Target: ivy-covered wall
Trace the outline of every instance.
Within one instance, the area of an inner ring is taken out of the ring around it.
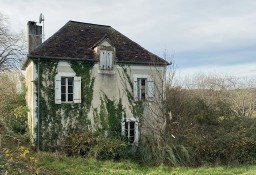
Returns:
[[[94,62],[84,61],[72,61],[68,62],[70,66],[77,76],[81,77],[81,103],[71,103],[55,104],[55,77],[58,72],[58,60],[39,60],[39,77],[35,82],[36,88],[39,78],[39,107],[36,115],[39,120],[39,124],[35,129],[36,136],[34,143],[39,144],[40,150],[57,150],[64,146],[65,138],[75,133],[92,132],[92,131],[116,138],[120,138],[121,134],[121,121],[125,114],[125,110],[122,104],[122,100],[110,99],[103,91],[101,94],[100,103],[100,107],[93,107],[92,105],[95,82],[95,78],[93,72]],[[34,60],[36,67],[38,70],[38,60]],[[39,111],[39,116],[37,115]]]
[[[92,62],[85,62],[73,61],[69,62],[69,63],[76,74],[76,76],[81,76],[81,92],[82,100],[80,104],[74,103],[55,104],[55,89],[54,80],[57,73],[58,60],[40,60],[39,65],[39,117],[37,115],[37,119],[39,118],[39,135],[38,132],[38,128],[35,128],[38,137],[35,139],[39,139],[40,148],[44,150],[56,150],[63,140],[65,136],[73,132],[79,131],[84,132],[88,131],[91,127],[90,122],[88,119],[88,115],[93,97],[94,78],[91,73],[94,63]],[[35,60],[36,68],[39,60]],[[35,143],[39,143],[36,140]]]

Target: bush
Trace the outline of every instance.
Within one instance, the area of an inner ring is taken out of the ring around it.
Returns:
[[[123,141],[119,139],[113,138],[108,138],[103,136],[99,136],[95,138],[95,144],[92,149],[90,153],[90,156],[99,160],[114,160],[127,159],[129,156],[129,149],[127,144]]]
[[[77,132],[67,136],[64,142],[62,150],[65,153],[69,156],[77,156],[92,157],[99,160],[114,160],[125,159],[129,157],[129,150],[128,146],[125,142],[120,139],[102,136],[104,135],[102,133],[101,135],[89,132]]]
[[[70,134],[64,139],[64,143],[62,145],[62,151],[68,155],[69,156],[76,156],[78,155],[83,156],[87,156],[92,148],[95,144],[95,141],[91,132],[77,132]]]

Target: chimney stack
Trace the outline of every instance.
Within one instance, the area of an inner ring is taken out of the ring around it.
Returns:
[[[27,25],[28,27],[28,53],[30,53],[37,47],[42,44],[42,26],[37,25],[36,22],[32,21],[28,21]]]

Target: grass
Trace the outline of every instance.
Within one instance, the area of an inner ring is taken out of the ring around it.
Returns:
[[[100,161],[93,159],[78,158],[72,157],[68,157],[56,154],[40,153],[38,156],[38,164],[43,170],[50,171],[52,175],[96,175],[100,174],[119,175],[145,175],[143,174],[152,175],[256,175],[256,166],[247,166],[225,167],[224,166],[208,167],[205,166],[197,168],[180,167],[176,167],[156,166],[158,167],[142,165],[129,161],[114,162],[112,161]]]

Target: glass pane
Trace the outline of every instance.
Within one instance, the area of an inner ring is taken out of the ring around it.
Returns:
[[[134,130],[130,130],[130,137],[134,137],[135,133]]]
[[[135,126],[135,122],[130,122],[130,130],[134,130]]]
[[[61,101],[66,101],[66,94],[61,94]]]
[[[73,101],[73,94],[68,94],[68,101]]]
[[[68,93],[73,93],[73,86],[68,86]]]
[[[66,79],[62,77],[61,80],[61,85],[65,85],[65,81]]]
[[[145,86],[146,79],[141,79],[141,85],[144,86]]]
[[[141,100],[145,100],[146,98],[145,93],[142,93],[141,96]]]
[[[65,86],[61,86],[61,93],[64,93],[62,94],[66,93],[66,87]]]
[[[73,78],[68,78],[68,85],[73,85]]]
[[[125,130],[128,130],[128,122],[125,122]]]

